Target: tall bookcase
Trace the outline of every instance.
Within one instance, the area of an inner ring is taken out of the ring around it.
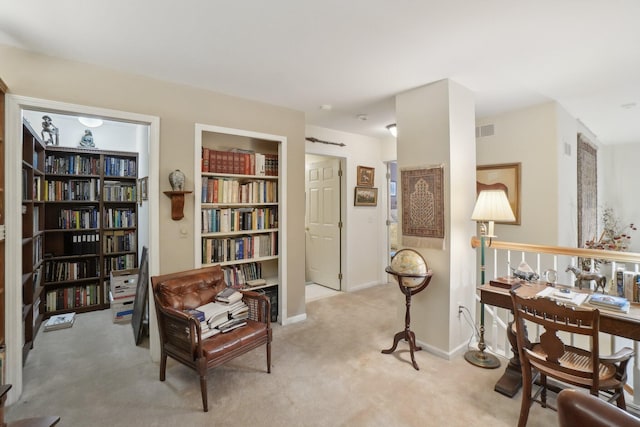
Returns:
[[[33,342],[42,320],[40,308],[43,292],[42,282],[43,260],[44,230],[44,205],[41,192],[44,176],[45,147],[41,139],[26,121],[23,123],[22,168],[22,284],[23,304],[22,316],[23,326],[23,362],[28,353],[33,347]]]
[[[44,295],[42,305],[44,317],[67,312],[82,312],[110,308],[108,279],[112,270],[130,269],[137,267],[137,173],[138,157],[136,153],[48,146],[46,150],[44,183],[42,189],[46,212],[44,224],[46,236],[44,247]]]
[[[227,284],[236,288],[257,290],[270,296],[272,308],[271,321],[279,321],[282,275],[281,249],[282,187],[280,164],[281,140],[265,135],[225,128],[203,127],[201,133],[201,144],[197,148],[195,189],[196,197],[196,211],[201,217],[196,223],[196,266],[220,264],[224,271]]]

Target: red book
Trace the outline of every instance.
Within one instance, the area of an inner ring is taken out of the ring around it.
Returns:
[[[201,158],[202,162],[201,168],[202,166],[202,172],[209,172],[210,153],[210,149],[203,146],[202,150],[202,154]]]
[[[217,152],[214,150],[210,150],[209,153],[209,172],[219,172],[218,169],[219,166],[217,162]]]

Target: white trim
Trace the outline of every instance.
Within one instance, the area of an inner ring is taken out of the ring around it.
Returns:
[[[23,383],[22,354],[22,292],[20,286],[6,286],[10,284],[22,283],[21,277],[22,253],[20,248],[22,227],[21,210],[22,205],[20,183],[21,178],[22,146],[14,141],[22,141],[22,109],[44,110],[64,114],[82,114],[135,123],[149,125],[149,277],[159,274],[159,187],[159,117],[102,108],[7,94],[5,100],[6,141],[5,146],[5,207],[6,240],[5,269],[5,304],[6,374],[6,382],[14,385],[9,393],[7,405],[17,401],[22,392]],[[152,359],[159,360],[159,345],[155,316],[150,316],[150,350]],[[155,311],[150,301],[150,313]]]
[[[195,217],[194,224],[194,236],[200,236],[201,232],[200,227],[199,213],[201,209],[201,199],[202,183],[198,176],[201,170],[202,132],[210,132],[234,135],[270,141],[278,142],[279,170],[279,187],[278,191],[279,199],[279,229],[278,234],[279,256],[278,268],[279,282],[279,290],[280,320],[282,324],[291,323],[287,317],[287,276],[287,258],[287,203],[287,137],[239,129],[195,123],[194,171],[194,180],[195,194],[194,213]],[[202,256],[201,245],[201,239],[194,239],[194,268],[200,268]]]

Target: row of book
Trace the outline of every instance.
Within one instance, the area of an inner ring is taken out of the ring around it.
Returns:
[[[49,312],[54,311],[67,309],[78,308],[99,304],[100,298],[100,288],[98,284],[93,284],[89,285],[62,288],[46,292],[45,307],[45,311]]]
[[[618,269],[615,278],[617,296],[625,298],[632,302],[640,302],[640,273]]]
[[[117,157],[105,156],[104,159],[104,170],[105,176],[133,177],[137,177],[137,167],[135,158],[121,158]]]
[[[264,176],[278,176],[278,155],[270,153],[257,153],[253,151],[236,149],[227,151],[214,150],[203,146],[201,160],[201,172],[221,173]]]
[[[206,209],[201,209],[201,230],[203,233],[216,232],[223,232],[270,229],[279,227],[277,217],[278,213],[278,209],[274,207],[268,207],[266,208],[228,208]]]
[[[58,229],[85,229],[100,228],[100,219],[97,207],[87,206],[89,207],[84,207],[69,209],[61,209],[58,215]]]
[[[241,182],[237,179],[202,177],[202,182],[201,203],[276,203],[278,199],[278,185],[277,181],[256,180],[245,182]]]
[[[222,267],[225,282],[229,287],[236,288],[242,288],[246,286],[256,286],[267,283],[262,278],[262,268],[261,263],[255,262],[241,264]]]
[[[630,307],[630,302],[627,298],[618,296],[599,293],[592,293],[575,291],[568,287],[545,287],[542,291],[538,292],[536,296],[548,298],[568,306],[577,307],[583,305],[590,305],[595,307],[613,311],[627,313]]]
[[[54,180],[45,180],[44,193],[44,201],[97,201],[100,195],[100,179],[94,178],[83,180],[70,180],[66,181]],[[36,187],[35,199],[39,199],[40,191],[37,187],[39,184],[39,180],[33,180]]]
[[[105,274],[109,274],[115,270],[127,270],[131,269],[136,268],[137,258],[135,254],[124,254],[122,255],[105,257],[104,264]]]
[[[99,259],[97,258],[91,258],[73,262],[69,261],[49,261],[45,262],[45,282],[54,282],[75,280],[89,278],[99,277],[100,272]]]
[[[82,155],[78,155],[68,154],[70,155],[51,154],[46,156],[45,161],[45,173],[50,174],[73,175],[100,175],[99,157],[89,157]]]
[[[136,251],[137,243],[136,232],[133,230],[116,230],[114,231],[106,231],[104,238],[104,246],[103,248],[105,253],[123,252]]]
[[[111,228],[136,227],[136,213],[133,209],[129,208],[109,208],[104,210],[104,226],[107,228]]]
[[[271,232],[265,234],[246,236],[223,238],[202,238],[202,264],[225,262],[271,256],[277,256],[277,232]]]
[[[133,184],[124,184],[119,182],[109,181],[104,181],[104,193],[103,197],[104,201],[137,201],[137,185]]]

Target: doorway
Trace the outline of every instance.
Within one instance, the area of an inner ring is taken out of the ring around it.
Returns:
[[[25,111],[54,111],[59,114],[66,114],[77,117],[81,116],[98,117],[121,122],[135,123],[146,128],[147,138],[147,146],[138,148],[146,150],[148,158],[148,226],[146,230],[148,237],[150,275],[156,275],[159,271],[159,250],[157,238],[159,234],[159,191],[158,187],[159,165],[159,118],[152,116],[80,105],[70,104],[15,95],[6,95],[6,136],[9,143],[5,145],[6,165],[5,175],[8,181],[21,183],[22,135],[22,122]],[[6,355],[7,376],[6,381],[14,386],[9,395],[9,403],[15,402],[22,391],[22,338],[23,332],[21,316],[22,312],[22,292],[19,286],[12,286],[5,289],[7,322],[6,335],[7,350]],[[18,250],[21,243],[22,222],[21,215],[22,196],[20,185],[6,187],[6,205],[12,208],[6,210],[7,231],[6,236],[7,253],[11,253],[11,263],[7,263],[5,276],[8,282],[21,283],[22,251]],[[157,334],[157,327],[154,317],[150,316],[149,322],[150,348],[152,359],[159,359],[159,348]],[[153,301],[150,301],[150,312],[153,312]]]
[[[342,243],[343,235],[342,206],[342,174],[344,159],[336,157],[309,154],[305,155],[305,240],[306,282],[310,284],[319,285],[332,290],[338,291],[342,290]]]

